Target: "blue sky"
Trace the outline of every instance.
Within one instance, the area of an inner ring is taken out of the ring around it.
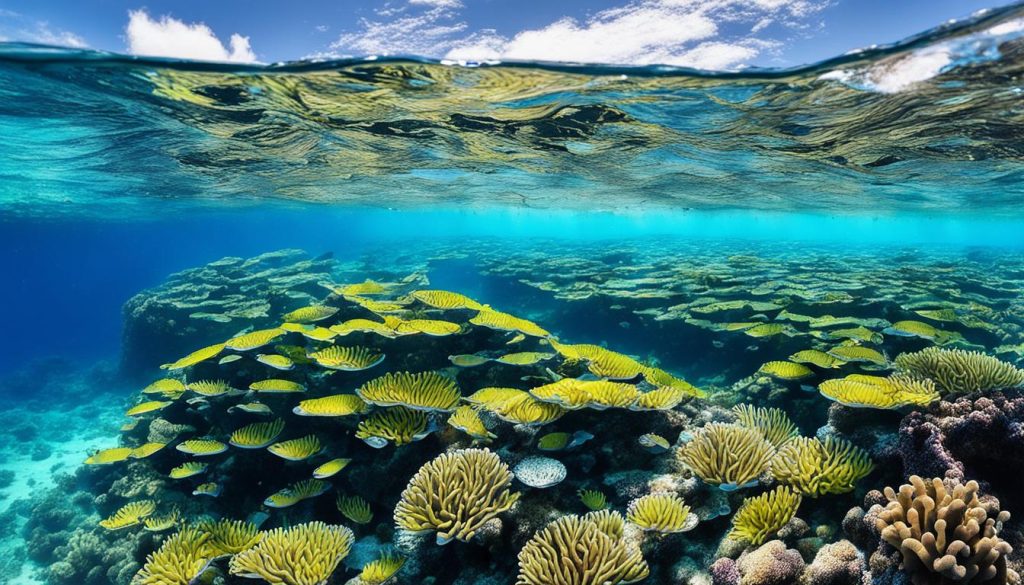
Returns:
[[[565,0],[387,0],[356,2],[349,0],[278,1],[198,0],[174,1],[144,0],[0,0],[0,40],[90,47],[114,52],[223,61],[278,61],[317,57],[362,56],[368,54],[411,54],[450,59],[526,59],[637,64],[664,63],[711,69],[732,69],[746,66],[785,67],[809,63],[864,46],[895,41],[950,19],[964,17],[978,10],[1007,3],[996,0]]]

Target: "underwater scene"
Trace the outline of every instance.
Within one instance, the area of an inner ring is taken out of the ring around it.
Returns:
[[[398,57],[244,65],[138,58],[94,51],[0,42],[0,301],[5,308],[0,357],[0,585],[404,585],[994,585],[1019,584],[1024,565],[1024,45],[1024,7],[987,11],[903,41],[795,69],[710,72],[683,68],[451,62]]]

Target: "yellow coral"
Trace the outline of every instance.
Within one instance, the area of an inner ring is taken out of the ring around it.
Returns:
[[[275,328],[259,330],[237,336],[224,343],[225,348],[239,351],[247,351],[267,345],[286,333],[285,329]]]
[[[776,408],[755,407],[747,404],[739,404],[734,406],[732,410],[737,416],[738,422],[742,426],[758,430],[767,441],[777,449],[799,434],[798,429],[783,410]]]
[[[469,322],[475,325],[481,326],[502,331],[513,331],[536,337],[547,337],[551,334],[531,321],[488,308],[483,308]]]
[[[413,298],[434,308],[446,310],[462,309],[479,310],[484,306],[465,295],[448,291],[438,290],[418,290],[410,293]]]
[[[254,546],[262,539],[263,535],[255,524],[245,521],[221,519],[216,521],[206,521],[198,524],[198,530],[208,535],[207,545],[211,548],[215,556],[226,556],[236,554]]]
[[[367,524],[373,519],[373,514],[369,504],[365,499],[357,495],[347,496],[339,494],[336,499],[336,507],[347,519],[358,524]]]
[[[572,410],[587,407],[594,409],[601,410],[613,407],[624,408],[631,407],[640,398],[640,393],[635,385],[604,380],[587,381],[569,378],[564,378],[559,381],[531,389],[530,393],[539,400],[557,405]]]
[[[663,386],[650,391],[640,393],[635,401],[630,407],[630,409],[639,411],[652,410],[670,410],[679,404],[687,397],[693,395],[684,389],[670,386]]]
[[[638,547],[627,543],[622,536],[622,519],[617,513],[599,512],[600,516],[564,516],[552,522],[532,537],[519,554],[519,573],[515,585],[615,585],[633,583],[646,578],[649,573],[649,568]],[[611,521],[616,516],[619,522]]]
[[[431,411],[450,411],[455,409],[461,397],[459,390],[454,380],[435,372],[410,373],[406,372],[385,374],[362,385],[357,392],[364,401],[381,406],[395,406],[399,405],[416,410]]]
[[[819,384],[819,391],[823,396],[847,406],[887,409],[893,409],[905,406],[925,406],[940,398],[934,384],[930,379],[917,380],[903,374],[896,374],[885,377],[852,374],[844,378],[827,380]]]
[[[363,567],[359,575],[359,581],[360,585],[382,585],[390,580],[404,566],[405,558],[401,556],[386,553],[376,560],[372,561]]]
[[[598,490],[586,489],[582,489],[578,491],[578,496],[581,502],[589,509],[593,511],[604,510],[607,506],[607,499],[604,493]]]
[[[741,506],[732,519],[733,527],[729,533],[729,538],[736,540],[745,540],[754,545],[760,545],[769,537],[775,534],[793,518],[801,502],[801,495],[786,486],[780,486],[771,491],[756,497],[746,498]]]
[[[214,554],[208,543],[209,535],[195,528],[185,528],[167,539],[159,549],[147,556],[146,563],[131,582],[137,585],[191,585],[209,566]]]
[[[423,412],[402,407],[396,407],[375,412],[359,423],[355,436],[375,448],[382,448],[390,442],[397,446],[401,446],[423,438],[429,434],[427,415]]]
[[[464,432],[474,439],[481,441],[489,441],[497,436],[492,433],[490,433],[484,424],[476,410],[470,406],[459,406],[448,419],[448,424]]]
[[[900,354],[895,361],[895,365],[900,371],[918,378],[933,380],[940,391],[945,394],[970,393],[995,389],[1015,387],[1024,384],[1024,370],[991,356],[975,351],[930,347],[918,352]]]
[[[273,585],[320,585],[327,580],[350,551],[354,539],[352,531],[342,526],[328,525],[322,522],[311,522],[288,528],[278,528],[267,532],[261,541],[252,548],[236,554],[231,558],[229,569],[232,575],[261,578]]]
[[[403,492],[394,513],[395,524],[400,528],[412,531],[436,531],[438,544],[445,544],[454,539],[468,541],[484,523],[512,507],[521,494],[509,491],[513,475],[498,456],[486,449],[465,449],[443,454],[422,466],[413,477]]]
[[[867,453],[847,441],[829,436],[824,442],[816,438],[797,437],[782,446],[773,459],[771,465],[773,476],[781,483],[792,487],[802,494],[814,497],[826,494],[839,494],[853,491],[856,482],[866,476],[874,469],[874,465]]]
[[[774,449],[758,430],[730,424],[711,423],[697,430],[691,439],[682,448],[679,453],[679,459],[697,475],[706,482],[719,485],[722,489],[731,490],[756,485],[759,477],[766,471]]]
[[[632,501],[628,507],[627,519],[644,530],[663,533],[673,533],[689,531],[697,526],[697,516],[690,513],[690,507],[685,504],[684,500],[674,493],[655,493],[646,495]]]
[[[143,519],[153,514],[156,509],[156,502],[149,500],[141,500],[130,502],[119,509],[111,516],[99,522],[100,526],[108,530],[114,531],[140,524]]]

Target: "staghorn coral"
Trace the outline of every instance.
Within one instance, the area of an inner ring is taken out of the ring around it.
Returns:
[[[208,544],[210,534],[195,528],[185,528],[167,539],[159,549],[147,557],[145,564],[132,581],[133,585],[190,585],[207,569],[216,552]]]
[[[724,489],[737,489],[755,484],[760,476],[768,469],[768,464],[774,452],[772,445],[764,438],[759,430],[730,424],[710,423],[697,430],[690,441],[681,448],[678,455],[680,461],[706,482],[718,485]]]
[[[799,437],[791,440],[780,449],[772,459],[771,468],[773,476],[781,483],[792,487],[801,494],[816,497],[820,495],[846,493],[853,490],[856,482],[866,476],[874,469],[874,465],[868,454],[845,440],[827,436],[824,442],[816,438]]]
[[[770,536],[774,535],[794,517],[801,502],[801,495],[786,486],[780,486],[759,496],[745,499],[743,503],[732,519],[733,527],[729,533],[729,538],[736,540],[744,540],[756,545],[760,545]]]
[[[322,522],[312,522],[288,528],[279,528],[269,531],[257,545],[233,556],[230,561],[229,570],[232,575],[259,577],[274,585],[319,585],[325,583],[351,549],[354,539],[352,531],[344,526],[328,525]]]
[[[930,347],[918,352],[900,354],[895,361],[895,365],[900,371],[915,377],[933,380],[938,388],[944,395],[953,394],[961,394],[1015,387],[1024,384],[1024,370],[991,356],[975,351]]]
[[[898,550],[902,556],[902,568],[910,577],[914,585],[945,585],[953,583],[987,583],[1002,585],[1019,580],[1017,575],[1006,567],[1006,558],[1013,548],[997,536],[1003,524],[1009,519],[1009,513],[1004,510],[991,519],[978,499],[978,484],[973,480],[948,489],[938,477],[926,481],[918,476],[910,476],[910,484],[900,485],[899,492],[887,486],[884,491],[888,504],[877,514],[876,525],[884,541]]]
[[[617,512],[602,511],[581,516],[571,515],[562,517],[552,522],[532,537],[519,553],[519,573],[515,585],[614,585],[637,582],[647,577],[650,570],[639,549],[623,539],[622,518]]]
[[[521,495],[509,489],[513,477],[507,466],[493,453],[486,449],[465,449],[441,455],[421,467],[408,483],[394,512],[396,527],[411,531],[436,531],[438,544],[445,544],[454,539],[468,541],[484,523],[512,507]]]
[[[627,519],[646,531],[666,533],[686,532],[696,527],[698,519],[696,515],[690,513],[690,507],[685,504],[684,500],[674,493],[652,493],[630,502],[627,513]]]

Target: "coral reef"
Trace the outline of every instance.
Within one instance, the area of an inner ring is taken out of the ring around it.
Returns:
[[[330,282],[334,261],[328,257],[310,259],[302,250],[281,250],[250,258],[224,258],[201,267],[186,270],[172,275],[160,286],[138,293],[124,304],[124,326],[121,367],[123,372],[132,376],[143,375],[153,367],[165,362],[168,355],[182,355],[199,345],[229,338],[242,329],[253,327],[258,329],[270,324],[282,313],[310,303],[323,292],[319,282]]]

